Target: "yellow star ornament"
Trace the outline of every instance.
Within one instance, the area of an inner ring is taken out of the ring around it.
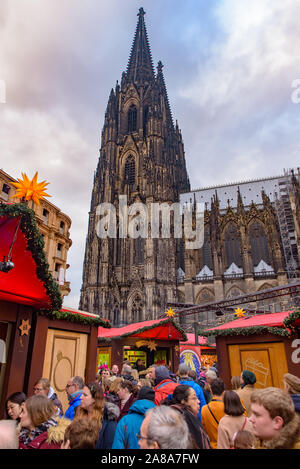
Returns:
[[[165,315],[166,314],[169,318],[173,318],[175,314],[174,310],[170,308],[166,311]]]
[[[41,205],[40,204],[39,200],[45,196],[52,197],[44,191],[48,183],[44,181],[37,183],[38,172],[36,172],[32,180],[27,177],[26,173],[22,173],[23,179],[18,179],[19,183],[12,183],[17,189],[17,193],[13,196],[20,199],[25,198],[26,201],[33,200],[37,205]]]
[[[233,311],[235,311],[234,315],[238,318],[241,318],[245,316],[245,311],[243,309],[239,308],[238,308]]]

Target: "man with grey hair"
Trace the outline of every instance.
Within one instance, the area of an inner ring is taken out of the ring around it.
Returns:
[[[188,375],[190,368],[189,366],[183,363],[179,365],[178,373],[179,377],[179,384],[182,385],[187,385],[193,388],[199,401],[200,405],[199,411],[198,415],[201,422],[201,411],[202,407],[206,405],[206,402],[203,391],[200,385],[199,385],[190,377]]]
[[[65,414],[65,417],[71,420],[73,420],[75,415],[76,408],[81,405],[81,400],[82,390],[84,386],[84,381],[80,376],[76,376],[69,379],[66,385],[66,391],[68,398],[69,402],[69,406]]]
[[[179,412],[167,406],[158,406],[148,410],[141,426],[140,432],[137,436],[138,442],[141,449],[192,449],[188,427],[183,417]]]
[[[16,428],[16,421],[12,420],[1,420],[0,423],[0,449],[18,449],[19,445]]]

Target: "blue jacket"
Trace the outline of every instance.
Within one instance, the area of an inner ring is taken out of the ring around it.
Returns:
[[[190,378],[184,378],[179,380],[179,384],[182,385],[186,385],[191,386],[194,390],[200,402],[200,406],[198,415],[201,423],[201,410],[204,405],[206,405],[206,402],[202,388],[194,381]]]
[[[81,402],[81,399],[82,391],[79,391],[69,402],[69,406],[66,412],[65,413],[65,417],[71,420],[73,420],[75,415],[75,411],[78,406],[80,406]]]
[[[139,432],[147,410],[155,406],[154,402],[145,399],[141,399],[133,403],[128,412],[118,423],[112,447],[112,449],[140,449],[138,443],[136,436]]]

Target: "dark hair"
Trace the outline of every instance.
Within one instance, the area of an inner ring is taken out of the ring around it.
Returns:
[[[213,396],[214,395],[220,396],[223,393],[225,389],[225,385],[223,380],[219,378],[217,378],[211,381],[210,385]]]
[[[185,385],[178,385],[174,390],[172,395],[169,397],[160,402],[161,405],[166,405],[181,404],[181,400],[187,401],[189,397],[189,390],[192,389],[191,386]]]
[[[12,394],[6,399],[5,405],[6,417],[7,419],[11,419],[7,412],[7,405],[9,401],[16,404],[20,405],[24,402],[26,401],[27,397],[24,392],[16,392]]]
[[[224,408],[225,414],[233,416],[240,416],[244,414],[245,410],[238,395],[235,391],[227,390],[229,391],[225,391],[223,401],[224,399]]]

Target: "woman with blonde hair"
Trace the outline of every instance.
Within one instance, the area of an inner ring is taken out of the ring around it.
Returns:
[[[22,411],[20,415],[20,424],[19,447],[21,449],[59,449],[64,437],[64,433],[67,427],[72,422],[69,420],[64,418],[58,419],[55,415],[55,408],[52,401],[42,394],[29,397],[22,405]]]

